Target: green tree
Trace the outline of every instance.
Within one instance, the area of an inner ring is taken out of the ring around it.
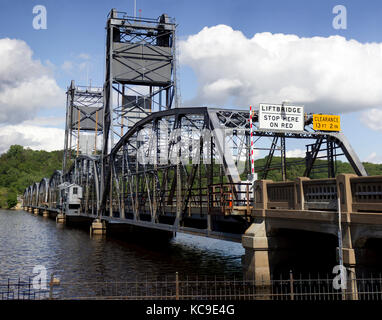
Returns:
[[[9,192],[7,195],[7,201],[6,199],[8,209],[15,207],[17,204],[17,197],[16,193],[12,192]]]

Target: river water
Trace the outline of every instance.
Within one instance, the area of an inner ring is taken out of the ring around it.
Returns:
[[[33,215],[24,211],[14,211],[0,210],[0,280],[19,277],[23,279],[35,276],[32,269],[38,265],[44,266],[49,274],[56,273],[62,282],[119,281],[129,281],[135,278],[172,276],[177,272],[183,275],[227,275],[238,274],[242,273],[241,256],[245,253],[242,244],[182,234],[179,234],[166,245],[151,247],[147,245],[131,243],[106,237],[90,237],[89,232],[81,229],[71,228],[56,224],[54,220]]]

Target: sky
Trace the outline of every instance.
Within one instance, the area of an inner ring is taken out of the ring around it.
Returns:
[[[137,13],[143,17],[156,18],[165,13],[177,20],[178,68],[178,84],[183,106],[201,106],[246,108],[263,102],[276,103],[287,101],[303,105],[307,112],[341,114],[341,128],[362,161],[382,163],[382,32],[382,1],[280,0],[203,0],[137,0]],[[86,0],[0,0],[0,109],[0,153],[5,152],[13,143],[36,149],[55,150],[64,148],[65,92],[72,79],[80,85],[103,86],[105,58],[105,27],[108,12],[113,8],[133,15],[134,0],[110,0],[106,1]],[[33,27],[33,8],[38,5],[46,7],[47,28],[38,30]],[[338,29],[332,24],[340,12],[333,13],[333,8],[340,4],[346,8],[346,29]],[[288,148],[289,155],[303,156],[304,148],[291,144]]]

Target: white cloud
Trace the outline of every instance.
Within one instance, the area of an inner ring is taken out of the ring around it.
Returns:
[[[61,66],[61,67],[65,72],[69,72],[72,71],[74,67],[73,62],[69,61],[64,61],[64,62]]]
[[[0,123],[7,123],[14,124],[19,123],[27,119],[33,119],[36,114],[39,110],[61,106],[65,105],[65,98],[63,90],[60,89],[52,75],[52,67],[50,63],[44,65],[38,60],[32,58],[33,53],[29,46],[22,40],[4,38],[0,40],[0,104],[1,108],[0,119]]]
[[[65,130],[57,128],[49,128],[31,125],[20,124],[18,125],[9,125],[0,127],[0,154],[8,150],[10,146],[16,144],[28,147],[34,150],[47,150],[45,151],[62,150],[64,143],[64,138]]]
[[[226,25],[220,25],[212,27],[208,27],[180,42],[180,63],[190,66],[195,72],[199,85],[197,97],[186,103],[193,104],[227,105],[233,103],[240,106],[256,105],[262,102],[280,103],[286,100],[305,105],[307,111],[339,113],[378,107],[382,105],[382,43],[361,43],[355,40],[348,40],[340,36],[301,38],[295,35],[259,33],[250,38]]]
[[[293,149],[295,150],[290,150],[286,151],[286,157],[289,158],[297,158],[302,157],[300,158],[305,158],[306,154],[306,151],[301,149]]]
[[[78,65],[78,66],[80,70],[81,71],[86,70],[84,69],[88,68],[89,64],[87,61],[85,62],[83,62]]]
[[[365,162],[375,163],[380,164],[382,164],[382,156],[377,154],[376,152],[372,152],[371,154],[366,157]]]
[[[377,109],[373,108],[373,109],[366,111],[368,112],[363,112],[360,119],[362,123],[363,123],[368,127],[373,130],[378,131],[382,131],[382,110]]]
[[[50,116],[48,117],[38,117],[34,119],[30,120],[27,120],[22,123],[22,125],[28,125],[37,126],[48,127],[65,126],[65,117],[60,117]]]
[[[91,58],[89,54],[83,53],[82,53],[78,55],[78,58],[85,60],[89,60]]]

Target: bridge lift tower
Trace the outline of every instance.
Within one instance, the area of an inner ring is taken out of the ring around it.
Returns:
[[[73,79],[67,90],[66,122],[65,133],[63,168],[63,174],[69,169],[71,159],[82,155],[97,156],[102,146],[100,142],[103,132],[103,88],[95,87],[76,86]]]
[[[175,33],[176,25],[174,20],[163,14],[157,19],[153,19],[132,17],[113,8],[109,13],[106,28],[107,32],[106,43],[106,66],[104,90],[104,126],[101,177],[101,193],[104,194],[108,188],[105,182],[108,164],[111,160],[109,155],[110,151],[126,132],[133,127],[136,123],[145,118],[153,112],[171,109],[176,104],[176,92]]]
[[[125,13],[112,9],[109,14],[107,22],[106,65],[106,71],[104,88],[105,100],[105,108],[104,121],[105,125],[103,151],[103,156],[106,156],[115,143],[136,123],[155,111],[159,111],[172,108],[176,97],[175,72],[175,22],[164,13],[157,19],[130,17]]]

